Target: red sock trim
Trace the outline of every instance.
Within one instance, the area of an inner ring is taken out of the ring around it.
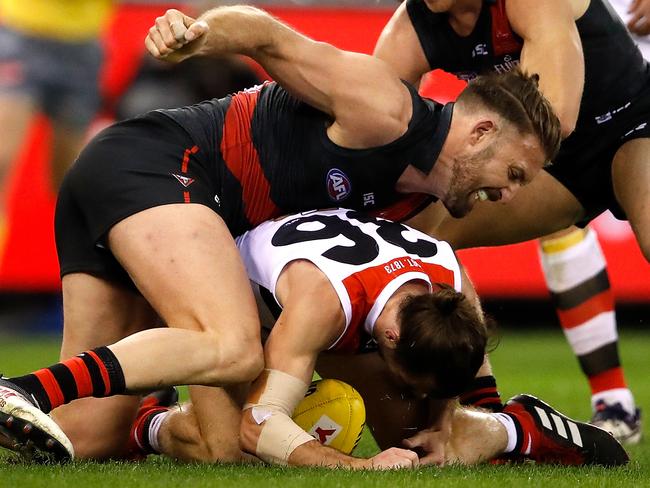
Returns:
[[[476,407],[481,407],[486,404],[493,404],[497,403],[501,404],[499,396],[495,395],[496,396],[488,397],[475,401],[470,404]]]
[[[463,400],[466,398],[470,398],[476,396],[480,396],[486,394],[491,394],[497,396],[498,396],[497,389],[496,387],[488,387],[480,389],[479,389],[468,392],[461,395],[460,399]]]
[[[111,391],[111,385],[108,371],[105,366],[102,360],[98,356],[95,352],[91,351],[86,351],[86,355],[87,354],[92,357],[98,366],[105,386],[104,396],[109,396]]]
[[[32,374],[37,377],[46,393],[50,402],[51,409],[53,409],[64,404],[64,396],[58,382],[51,371],[48,369],[42,369]]]
[[[79,357],[75,357],[63,362],[63,363],[73,375],[77,389],[78,397],[80,398],[92,396],[93,390],[93,386],[91,377],[87,367],[83,360]]]
[[[616,367],[588,378],[589,383],[593,394],[608,390],[619,388],[627,388],[627,386],[622,367]]]
[[[592,318],[604,312],[612,311],[614,308],[613,294],[610,288],[592,297],[576,307],[566,310],[557,310],[560,323],[563,329],[570,329],[583,324]]]

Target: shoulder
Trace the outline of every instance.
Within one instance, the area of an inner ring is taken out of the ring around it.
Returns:
[[[335,290],[328,276],[317,266],[313,262],[306,259],[298,259],[288,263],[281,273],[278,281],[277,290],[278,296],[284,307],[288,303],[293,303],[306,301],[318,304],[319,313],[330,313],[340,307],[340,302]]]
[[[345,110],[340,110],[334,123],[328,130],[328,134],[331,140],[342,147],[357,149],[377,147],[388,144],[398,139],[407,132],[413,113],[413,96],[405,84],[393,73],[392,69],[386,65],[386,71],[392,73],[380,87],[377,83],[367,85],[367,90],[362,96],[350,98]]]

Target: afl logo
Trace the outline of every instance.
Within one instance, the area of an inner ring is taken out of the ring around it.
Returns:
[[[334,168],[328,171],[326,179],[326,183],[329,196],[334,201],[338,202],[347,198],[351,192],[351,184],[349,179],[346,174],[338,169]]]

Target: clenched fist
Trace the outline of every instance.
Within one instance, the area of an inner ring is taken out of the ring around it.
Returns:
[[[176,63],[193,56],[200,50],[205,42],[209,28],[206,22],[194,19],[175,9],[169,9],[163,16],[156,18],[155,24],[151,27],[145,40],[145,46],[153,57]]]

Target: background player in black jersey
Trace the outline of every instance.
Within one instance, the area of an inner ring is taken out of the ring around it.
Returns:
[[[481,206],[469,221],[444,220],[432,235],[445,236],[462,247],[521,241],[584,219],[590,219],[609,206],[620,218],[625,210],[647,257],[650,244],[648,214],[640,209],[650,197],[647,165],[648,131],[650,84],[648,70],[621,23],[600,0],[586,0],[529,2],[517,0],[407,0],[397,10],[378,41],[375,54],[390,63],[404,79],[417,84],[430,69],[442,68],[465,80],[484,72],[502,72],[520,64],[522,69],[540,74],[540,87],[560,118],[566,140],[555,163],[545,172],[517,200],[507,207]],[[640,416],[621,369],[612,293],[608,281],[605,260],[594,232],[573,227],[544,238],[541,244],[543,268],[566,335],[591,386],[594,421],[609,428],[624,442],[638,442],[641,435]],[[429,224],[444,219],[430,209]],[[633,185],[643,188],[636,197]]]
[[[324,208],[343,203],[357,209],[377,209],[399,202],[415,191],[440,197],[455,214],[466,214],[480,199],[507,200],[538,173],[559,147],[560,124],[532,78],[519,73],[479,80],[468,88],[455,105],[443,107],[420,97],[377,58],[346,52],[299,35],[264,12],[250,7],[232,7],[210,10],[200,23],[173,10],[157,20],[145,42],[154,54],[178,60],[196,53],[229,52],[250,54],[283,84],[269,83],[227,97],[177,109],[156,111],[109,127],[92,139],[68,174],[57,201],[56,232],[64,301],[63,365],[40,378],[56,392],[42,408],[48,410],[67,403],[53,414],[73,441],[78,456],[102,458],[119,455],[137,406],[137,397],[126,395],[168,384],[230,385],[253,380],[264,366],[254,299],[232,237],[269,218],[305,208]],[[87,399],[67,405],[72,399],[111,396],[110,400]],[[159,324],[159,317],[167,327],[143,330]]]

